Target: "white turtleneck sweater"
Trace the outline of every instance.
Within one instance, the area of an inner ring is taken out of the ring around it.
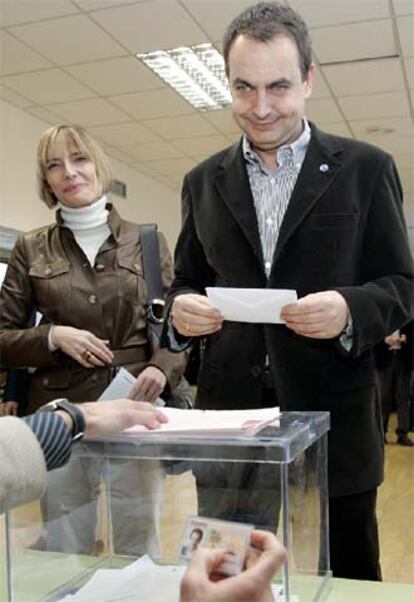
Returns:
[[[108,224],[108,211],[106,208],[106,196],[104,195],[92,204],[84,207],[74,208],[70,208],[58,202],[58,206],[64,226],[68,227],[72,231],[76,241],[83,251],[93,267],[98,252],[103,243],[111,233]]]

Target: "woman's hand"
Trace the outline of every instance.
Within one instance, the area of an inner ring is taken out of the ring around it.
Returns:
[[[18,402],[16,401],[8,400],[10,401],[3,402],[2,406],[3,410],[3,415],[8,416],[17,416],[18,414]]]
[[[165,388],[167,381],[165,374],[160,370],[154,366],[149,366],[142,371],[138,376],[132,388],[128,394],[128,398],[153,403]]]
[[[112,362],[113,357],[113,352],[108,348],[109,341],[100,339],[90,332],[85,330],[82,330],[67,326],[61,326],[55,325],[51,327],[50,336],[50,342],[55,346],[74,359],[79,363],[86,368],[101,367]]]

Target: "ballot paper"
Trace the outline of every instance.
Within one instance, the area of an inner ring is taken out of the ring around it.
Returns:
[[[268,425],[277,423],[280,415],[280,407],[240,410],[202,410],[192,409],[188,410],[166,407],[161,410],[168,417],[168,422],[162,424],[157,430],[148,430],[144,425],[137,425],[125,430],[123,434],[140,436],[171,435],[190,437],[198,437],[202,436],[215,437],[244,436],[252,436]]]
[[[98,569],[86,585],[73,594],[67,595],[57,600],[58,602],[178,602],[180,595],[180,583],[186,567],[171,565],[157,565],[148,556],[144,556],[123,569]],[[272,592],[277,602],[283,602],[282,586],[272,584]],[[299,599],[294,596],[291,600],[295,602]]]
[[[297,294],[295,290],[282,289],[248,288],[234,288],[206,287],[207,295],[215,308],[219,309],[222,315],[225,320],[255,323],[284,323],[280,316],[281,309],[286,305],[297,301]]]
[[[114,378],[98,399],[98,401],[120,399],[125,398],[129,398],[129,394],[136,379],[129,371],[122,367],[121,367]],[[165,403],[161,398],[157,398],[154,403],[154,405],[161,407],[165,405]]]
[[[128,394],[135,382],[135,377],[127,370],[121,367],[114,378],[98,399],[98,401],[105,400],[111,400],[124,398],[128,398]]]

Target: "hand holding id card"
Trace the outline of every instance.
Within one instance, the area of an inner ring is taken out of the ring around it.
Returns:
[[[239,523],[201,517],[189,516],[186,525],[181,542],[179,556],[181,561],[187,562],[191,559],[192,553],[199,548],[220,549],[224,551],[225,556],[224,560],[217,569],[220,573],[226,575],[235,575],[239,573],[243,570],[246,554],[250,544],[250,537],[254,526],[249,524]]]

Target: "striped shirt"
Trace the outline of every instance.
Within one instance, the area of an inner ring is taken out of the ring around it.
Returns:
[[[286,211],[310,141],[311,133],[308,122],[304,119],[304,128],[300,137],[291,144],[280,147],[276,153],[276,160],[278,167],[275,171],[265,166],[259,156],[253,149],[247,138],[243,136],[242,148],[256,212],[264,262],[265,274],[269,277],[280,228]]]
[[[56,414],[48,412],[38,412],[23,419],[32,430],[38,440],[44,454],[47,471],[59,467],[68,462],[71,454],[72,440],[71,434],[63,418]]]

